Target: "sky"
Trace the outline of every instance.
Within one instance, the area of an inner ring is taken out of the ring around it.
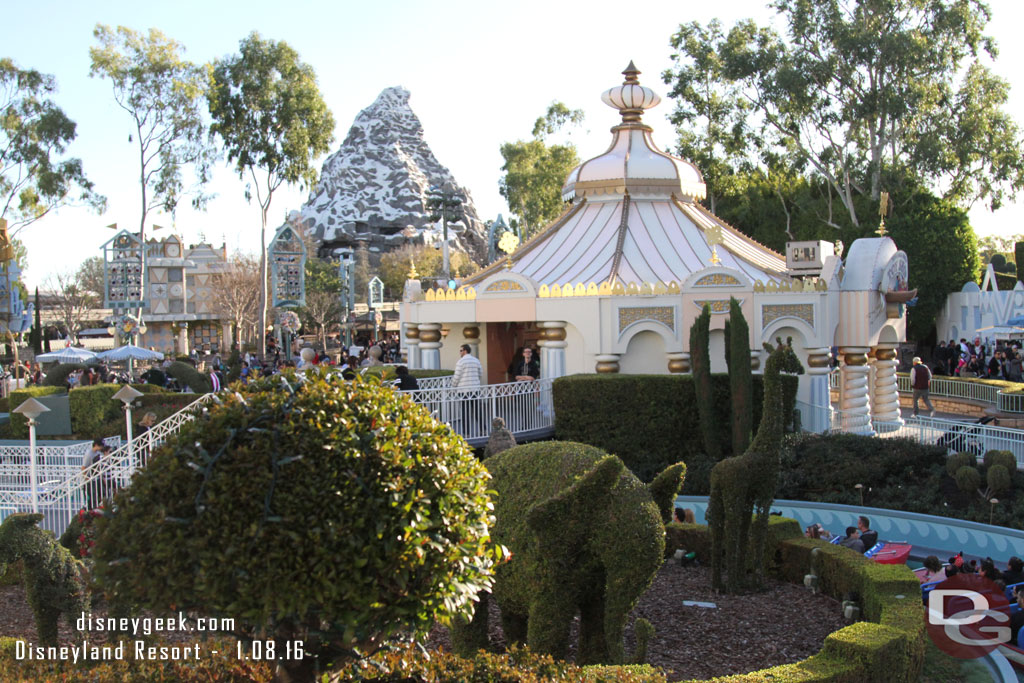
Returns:
[[[28,249],[27,286],[45,288],[52,275],[74,271],[85,258],[101,255],[101,245],[113,236],[109,223],[137,231],[141,202],[131,118],[115,103],[110,81],[89,77],[89,48],[97,44],[91,32],[98,23],[144,31],[154,26],[186,47],[186,58],[201,63],[237,53],[239,41],[254,30],[266,38],[287,41],[316,72],[321,92],[336,121],[334,152],[359,111],[371,104],[383,88],[400,85],[411,91],[410,104],[424,126],[426,139],[437,158],[471,194],[479,215],[487,221],[509,211],[498,191],[502,142],[529,138],[533,122],[555,99],[586,112],[584,127],[571,136],[583,160],[604,152],[619,115],[600,101],[601,92],[622,82],[621,72],[631,59],[642,72],[639,80],[663,96],[668,92],[660,74],[672,66],[669,39],[680,23],[720,19],[727,28],[743,17],[778,24],[763,0],[732,0],[716,3],[675,0],[563,2],[524,0],[514,3],[397,0],[270,3],[264,0],[207,2],[155,0],[148,2],[109,0],[100,3],[42,0],[32,3],[7,3],[2,54],[20,66],[55,75],[59,89],[54,99],[77,124],[77,136],[67,154],[82,159],[86,173],[109,202],[102,216],[79,207],[64,207],[18,233]],[[259,206],[245,203],[245,184],[222,160],[207,191],[216,195],[204,212],[194,211],[184,202],[174,216],[153,214],[146,223],[165,227],[156,236],[177,232],[190,244],[204,239],[217,246],[225,242],[229,251],[258,251],[260,224]],[[1008,110],[1024,126],[1024,46],[1016,35],[1024,10],[1019,0],[990,0],[994,18],[987,29],[1001,49],[993,70],[1013,84]],[[978,235],[1024,233],[1024,198],[994,213],[977,204],[970,213]],[[269,225],[279,225],[290,211],[299,209],[309,193],[290,187],[274,194]],[[655,129],[654,139],[664,150],[673,148],[675,133],[666,119],[673,104],[667,100],[643,117]]]

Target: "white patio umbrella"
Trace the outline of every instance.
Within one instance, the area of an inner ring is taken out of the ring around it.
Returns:
[[[148,360],[164,360],[164,354],[160,352],[154,351],[137,346],[132,343],[97,354],[100,359],[111,361],[139,360],[143,361]]]
[[[97,354],[84,348],[72,347],[67,347],[60,350],[42,354],[36,356],[36,361],[47,362],[51,362],[55,361],[63,363],[83,363],[96,358]]]

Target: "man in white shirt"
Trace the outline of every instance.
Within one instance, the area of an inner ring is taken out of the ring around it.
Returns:
[[[460,358],[455,367],[451,383],[452,388],[473,388],[482,386],[482,366],[479,360],[471,354],[471,347],[467,344],[463,344],[459,349]],[[461,401],[462,405],[462,428],[463,436],[469,437],[482,435],[484,433],[477,434],[481,422],[479,414],[479,401],[475,399],[476,392],[471,389],[462,393]]]

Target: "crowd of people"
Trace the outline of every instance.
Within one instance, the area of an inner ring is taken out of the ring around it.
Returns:
[[[940,341],[933,351],[931,369],[937,375],[986,378],[1020,382],[1024,376],[1024,359],[1019,343],[997,342],[994,348],[982,342],[981,338],[976,337],[972,342],[964,338],[958,340]]]

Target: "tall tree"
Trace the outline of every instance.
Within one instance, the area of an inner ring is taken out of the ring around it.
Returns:
[[[84,290],[96,296],[102,302],[105,294],[104,269],[104,262],[103,257],[97,256],[93,256],[88,258],[80,265],[76,274],[77,281]]]
[[[419,277],[425,279],[438,278],[443,272],[441,255],[438,249],[429,245],[420,245],[406,244],[381,256],[378,272],[386,291],[390,292],[389,298],[400,299],[404,290],[404,285],[410,269],[410,263],[414,262]],[[453,277],[462,278],[470,275],[476,267],[468,255],[460,251],[453,251],[450,256],[450,269]]]
[[[511,211],[517,216],[525,239],[537,233],[562,212],[561,188],[569,174],[579,161],[575,146],[569,142],[562,144],[547,144],[547,137],[563,130],[568,126],[581,124],[583,117],[582,110],[571,110],[561,102],[553,102],[544,115],[535,121],[532,140],[504,143],[499,149],[505,162],[501,169],[506,174],[499,180],[499,191],[508,203]]]
[[[100,302],[100,298],[86,288],[77,274],[58,272],[47,281],[47,287],[51,290],[55,308],[67,337],[72,340],[83,327],[83,321],[87,318],[90,311],[98,306]]]
[[[214,122],[210,129],[222,139],[228,156],[240,178],[247,181],[245,198],[250,201],[254,192],[261,210],[261,289],[259,303],[259,353],[264,355],[267,306],[267,285],[266,232],[268,211],[275,191],[286,183],[310,187],[316,183],[318,174],[313,162],[319,156],[327,152],[333,139],[334,120],[319,91],[313,68],[300,60],[298,54],[287,43],[263,39],[254,32],[240,42],[240,53],[217,62],[214,66],[208,104]]]
[[[33,70],[20,69],[10,58],[0,58],[0,217],[8,220],[12,236],[20,229],[59,207],[72,202],[83,202],[100,211],[105,203],[104,198],[94,192],[92,183],[85,176],[81,161],[76,158],[60,159],[67,147],[77,136],[76,125],[49,97],[57,91],[56,81],[52,76]]]
[[[724,66],[720,55],[725,37],[720,22],[715,18],[705,28],[695,21],[682,25],[669,41],[675,52],[672,56],[674,67],[664,73],[664,81],[671,84],[670,97],[675,98],[675,106],[670,118],[677,130],[677,151],[681,157],[694,162],[701,171],[707,186],[707,199],[711,212],[716,213],[716,197],[722,193],[732,170],[746,161],[748,141],[752,139],[747,128],[746,116],[749,106],[741,94],[739,86],[725,77]]]
[[[252,332],[259,319],[258,305],[260,293],[260,264],[258,260],[248,255],[236,253],[229,261],[224,272],[218,275],[218,286],[213,289],[213,306],[223,319],[230,320],[237,331],[240,341],[250,338],[258,339],[261,334],[250,335],[245,332]]]
[[[867,195],[875,207],[881,190],[900,191],[899,181],[906,179],[944,190],[945,197],[962,204],[984,199],[994,208],[1024,185],[1024,147],[1018,126],[1004,110],[1009,85],[992,74],[982,62],[983,53],[996,57],[995,45],[982,33],[991,13],[981,0],[774,0],[773,6],[786,22],[786,36],[744,20],[732,28],[725,40],[715,45],[726,85],[740,88],[761,128],[764,142],[784,147],[798,165],[805,163],[826,181],[840,211],[823,219],[838,229],[846,225],[857,227],[869,216],[856,200]],[[682,45],[680,51],[695,59],[701,51]]]
[[[208,179],[214,151],[207,139],[202,114],[202,106],[207,84],[207,69],[183,59],[184,46],[154,28],[143,34],[121,25],[116,30],[98,23],[93,34],[101,45],[90,48],[91,76],[111,80],[115,102],[132,118],[133,129],[127,140],[137,146],[140,195],[139,235],[144,243],[146,219],[153,210],[162,210],[172,215],[184,195],[191,194],[193,206],[202,207],[208,198],[201,192]],[[187,189],[184,174],[186,167],[194,168],[195,184]]]

